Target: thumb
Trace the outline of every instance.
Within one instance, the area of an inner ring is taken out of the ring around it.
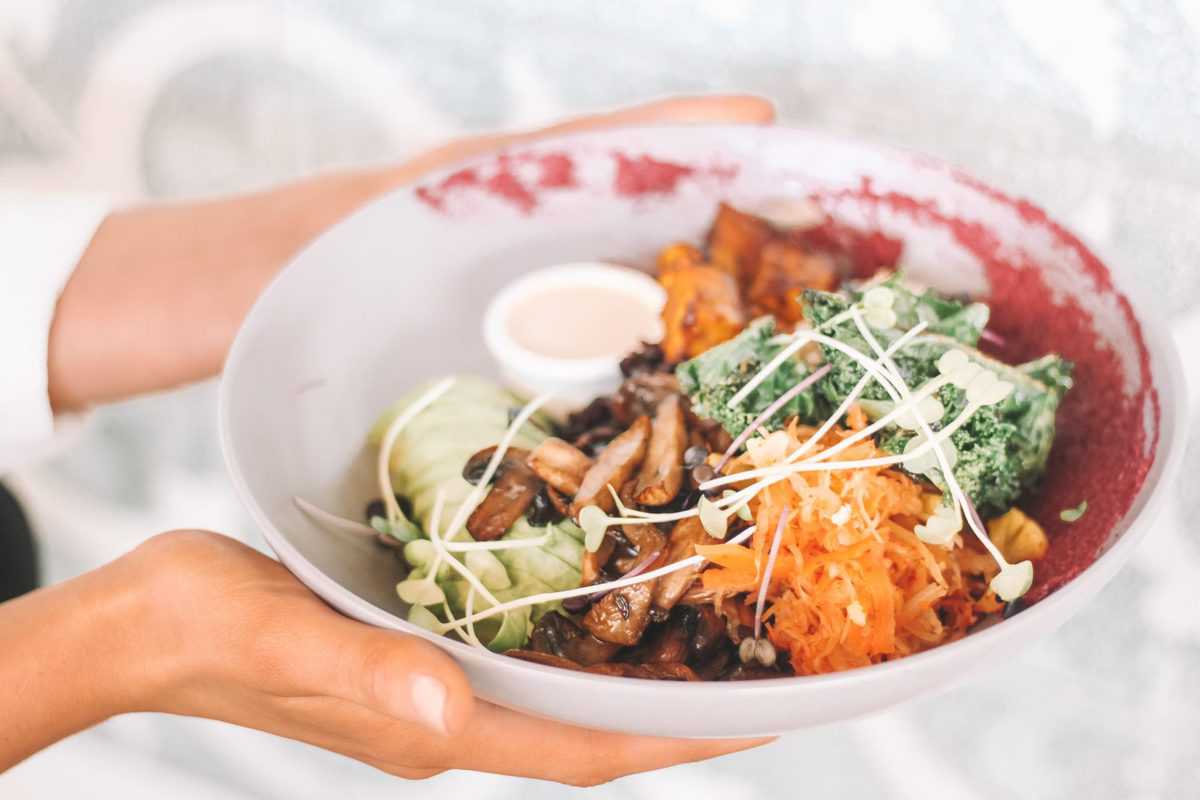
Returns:
[[[324,655],[310,660],[311,672],[307,679],[314,694],[333,696],[361,705],[386,716],[419,723],[438,735],[453,735],[462,731],[472,713],[474,698],[469,681],[457,663],[441,649],[419,638],[362,624],[339,616],[331,615],[314,643]]]

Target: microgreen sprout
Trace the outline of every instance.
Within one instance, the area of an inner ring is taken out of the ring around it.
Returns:
[[[1088,504],[1087,500],[1083,500],[1078,506],[1062,510],[1059,515],[1061,520],[1068,523],[1074,523],[1083,517],[1088,508]]]

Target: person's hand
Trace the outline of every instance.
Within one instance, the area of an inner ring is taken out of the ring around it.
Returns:
[[[618,111],[579,118],[533,132],[469,137],[448,143],[397,166],[327,175],[255,194],[205,201],[137,208],[113,214],[103,222],[60,298],[49,342],[49,393],[56,410],[74,410],[211,376],[218,371],[240,323],[258,295],[279,269],[316,235],[377,195],[418,179],[427,172],[476,155],[562,133],[648,123],[771,123],[775,114],[770,103],[757,97],[735,95],[668,99]]]
[[[74,730],[127,711],[154,711],[216,719],[298,740],[337,752],[405,778],[423,778],[454,768],[546,779],[576,785],[593,785],[627,774],[720,755],[754,746],[761,741],[679,741],[599,733],[527,717],[474,699],[468,681],[452,659],[427,641],[355,622],[328,608],[278,563],[229,538],[201,531],[180,531],[157,536],[123,558],[87,576],[0,607],[0,644],[13,617],[39,629],[39,642],[24,642],[26,659],[41,666],[32,680],[5,682],[10,687],[25,685],[22,701],[48,726],[74,718]],[[0,770],[37,748],[14,749],[8,722],[0,734]],[[57,692],[46,704],[37,699],[39,679]],[[42,730],[39,744],[48,743],[72,730]],[[71,704],[60,712],[52,704],[61,698]],[[20,710],[3,715],[8,720],[23,720]]]

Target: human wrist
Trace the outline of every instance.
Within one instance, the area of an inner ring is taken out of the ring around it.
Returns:
[[[0,771],[52,743],[119,714],[144,708],[143,695],[147,687],[141,676],[141,664],[146,654],[136,630],[137,591],[118,581],[109,566],[60,584],[42,589],[0,605],[0,652],[10,656],[0,659],[0,685],[13,689],[0,697],[0,718],[6,721],[0,732]]]

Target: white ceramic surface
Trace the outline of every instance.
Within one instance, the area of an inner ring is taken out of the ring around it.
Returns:
[[[538,146],[536,153],[568,152],[576,165],[574,186],[539,192],[532,210],[481,189],[445,195],[439,210],[406,188],[383,198],[318,239],[277,279],[252,310],[231,352],[221,390],[220,424],[226,459],[235,487],[284,564],[325,600],[355,619],[428,637],[463,663],[481,697],[509,707],[586,726],[650,734],[710,737],[776,733],[865,714],[947,686],[988,666],[999,665],[1082,607],[1127,560],[1161,505],[1163,484],[1180,459],[1182,391],[1178,356],[1153,319],[1139,314],[1161,407],[1159,449],[1143,490],[1102,556],[1080,576],[1024,613],[952,644],[895,662],[833,675],[729,684],[685,684],[602,677],[547,668],[479,651],[409,626],[393,590],[397,563],[369,542],[331,534],[304,517],[290,501],[296,493],[344,515],[356,516],[373,492],[364,459],[363,436],[377,414],[415,381],[450,371],[492,371],[479,331],[479,317],[493,293],[520,272],[555,263],[594,258],[648,266],[656,249],[673,240],[700,238],[720,198],[748,204],[818,189],[855,188],[868,175],[876,188],[932,199],[962,219],[979,221],[1003,241],[1035,253],[1050,285],[1063,291],[1080,282],[1079,265],[1012,207],[929,159],[808,131],[776,128],[680,127],[637,129],[567,138]],[[944,290],[980,290],[987,286],[979,263],[943,231],[898,215],[873,221],[906,238],[905,265],[912,275]],[[628,196],[630,184],[619,180],[614,151],[699,166],[672,191]],[[1119,352],[1128,333],[1104,305],[1088,308]],[[863,222],[861,211],[848,202],[835,211],[848,222]],[[483,178],[501,162],[484,158],[476,163]]]

